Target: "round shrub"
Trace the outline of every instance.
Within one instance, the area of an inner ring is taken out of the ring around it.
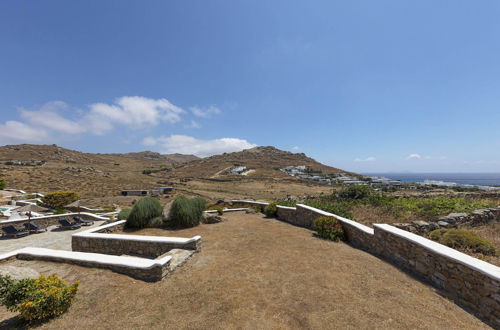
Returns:
[[[149,197],[145,197],[138,200],[134,205],[127,219],[126,226],[130,228],[143,228],[149,225],[152,219],[162,216],[163,209],[160,203],[157,199]]]
[[[27,321],[42,320],[61,315],[68,309],[78,289],[79,281],[70,286],[66,285],[61,279],[54,275],[46,277],[43,275],[35,279],[25,279],[15,282],[7,277],[0,277],[0,293],[1,303],[9,310],[13,312],[19,312],[21,317]]]
[[[265,207],[264,210],[264,214],[268,217],[276,217],[277,213],[277,204],[275,203],[271,203]]]
[[[1,190],[5,189],[7,185],[5,181],[6,180],[0,179],[0,190]]]
[[[486,255],[496,255],[496,250],[492,243],[473,232],[468,230],[462,229],[438,229],[429,233],[429,238],[442,244],[454,248],[464,250],[468,250]]]
[[[76,192],[72,191],[60,191],[46,194],[45,196],[41,198],[44,205],[53,209],[63,209],[67,205],[72,203],[76,201],[80,198]]]
[[[206,201],[202,198],[198,198],[190,199],[183,196],[178,196],[174,201],[171,206],[169,216],[169,220],[172,225],[178,227],[187,228],[197,226],[200,222],[206,205]]]
[[[345,235],[343,229],[341,225],[336,218],[323,216],[318,218],[314,222],[314,227],[317,232],[318,236],[327,239],[335,241],[345,240]]]
[[[365,185],[356,185],[345,188],[338,192],[338,195],[339,199],[344,200],[359,200],[368,198],[373,193],[373,189],[369,186]]]
[[[132,209],[122,209],[118,214],[117,216],[118,220],[127,220],[130,214],[131,210]]]

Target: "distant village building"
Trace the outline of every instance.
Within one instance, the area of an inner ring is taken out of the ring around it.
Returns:
[[[121,190],[121,195],[124,196],[147,196],[148,194],[148,190],[123,190],[122,192]]]
[[[247,167],[245,166],[241,166],[233,168],[230,172],[232,175],[239,175],[247,171]]]

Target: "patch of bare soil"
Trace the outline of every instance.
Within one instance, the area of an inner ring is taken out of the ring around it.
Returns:
[[[67,314],[40,326],[44,329],[167,329],[355,329],[479,329],[488,327],[473,316],[438,294],[431,287],[416,280],[393,266],[349,245],[314,238],[310,230],[293,226],[274,219],[267,219],[258,214],[228,213],[226,222],[175,231],[148,229],[139,232],[143,234],[188,237],[198,234],[202,236],[202,251],[196,254],[183,266],[177,269],[161,282],[145,283],[109,271],[45,262],[13,261],[12,265],[31,267],[42,273],[59,275],[68,281],[81,280],[81,287],[73,304]],[[0,327],[16,327],[14,315],[0,308]]]

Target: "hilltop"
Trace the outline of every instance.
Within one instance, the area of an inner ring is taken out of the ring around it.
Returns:
[[[322,164],[302,153],[294,153],[281,150],[271,146],[261,146],[248,149],[239,152],[227,153],[204,158],[184,164],[176,168],[172,171],[172,175],[181,178],[210,178],[214,179],[218,178],[233,179],[243,178],[240,176],[236,176],[229,173],[231,169],[241,166],[245,166],[250,170],[245,177],[257,179],[282,178],[291,178],[279,169],[289,166],[297,166],[304,165],[313,170],[316,170],[326,174],[341,173],[348,173],[345,171]]]

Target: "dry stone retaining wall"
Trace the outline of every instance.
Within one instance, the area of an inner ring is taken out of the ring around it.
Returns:
[[[173,249],[185,249],[199,251],[201,248],[201,236],[196,236],[189,239],[162,237],[156,237],[137,235],[108,234],[114,232],[121,231],[126,221],[123,220],[103,226],[92,229],[72,235],[72,251],[88,252],[115,255],[138,255],[147,256],[155,258]]]
[[[59,220],[66,219],[72,222],[74,222],[72,218],[74,216],[80,216],[82,219],[94,221],[109,221],[109,218],[90,213],[83,212],[81,213],[69,213],[31,218],[30,220],[26,219],[14,220],[5,220],[0,222],[0,226],[13,225],[20,228],[27,222],[32,222],[38,225],[45,226],[59,225]]]
[[[465,225],[476,226],[486,224],[495,221],[500,221],[500,206],[495,208],[479,209],[475,210],[468,214],[466,213],[450,213],[449,215],[442,217],[437,220],[429,222],[425,221],[414,221],[411,223],[402,223],[392,224],[396,227],[413,233],[424,234],[435,229],[446,228],[457,228]]]
[[[312,228],[314,220],[320,216],[328,216],[337,218],[342,225],[348,241],[353,245],[390,261],[401,268],[414,274],[440,289],[446,295],[462,306],[489,323],[496,328],[500,328],[500,268],[415,234],[384,224],[376,224],[373,229],[348,219],[305,205],[297,204],[295,208],[279,206],[277,215],[278,219],[300,226]],[[491,219],[499,213],[495,209],[473,211],[468,221],[482,221],[486,219]],[[252,201],[237,201],[243,203],[252,204]]]

